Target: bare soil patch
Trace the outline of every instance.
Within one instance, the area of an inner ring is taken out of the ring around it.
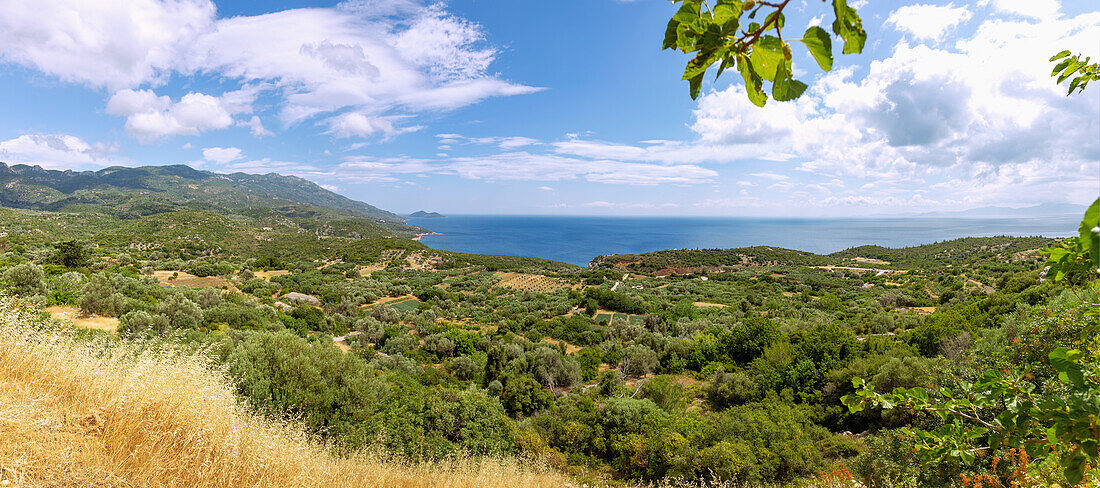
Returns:
[[[712,307],[723,308],[728,306],[725,304],[714,303],[708,302],[693,302],[694,305],[698,307]]]

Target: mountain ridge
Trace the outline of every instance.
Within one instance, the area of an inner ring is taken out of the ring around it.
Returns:
[[[0,162],[0,205],[16,208],[59,211],[73,205],[90,205],[104,207],[98,210],[123,216],[140,216],[193,206],[194,202],[203,202],[236,213],[256,206],[275,208],[308,205],[354,216],[396,223],[404,223],[404,217],[369,204],[339,195],[303,178],[275,173],[253,174],[240,172],[224,174],[196,169],[184,164],[134,167],[113,166],[94,171],[52,170],[36,165],[17,164],[11,165]]]

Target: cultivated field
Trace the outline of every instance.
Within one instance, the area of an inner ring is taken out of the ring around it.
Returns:
[[[551,292],[563,287],[568,287],[572,285],[557,279],[535,274],[520,273],[512,272],[500,272],[495,274],[502,279],[494,286],[509,288],[522,291],[541,292]]]

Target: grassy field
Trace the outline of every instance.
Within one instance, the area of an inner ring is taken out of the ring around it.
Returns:
[[[211,287],[224,289],[232,291],[237,291],[236,287],[230,282],[222,278],[214,276],[204,277],[200,277],[181,271],[155,271],[154,275],[162,284],[175,287],[204,288]],[[277,276],[273,274],[271,276]]]
[[[259,418],[243,408],[225,377],[211,370],[205,358],[136,347],[125,342],[78,342],[63,333],[42,331],[37,324],[37,313],[8,299],[0,299],[0,392],[0,485],[18,487],[59,486],[103,487],[126,486],[159,487],[526,487],[570,486],[570,478],[532,462],[515,459],[460,458],[430,463],[413,463],[376,454],[362,453],[336,457],[293,427]]]
[[[110,332],[116,332],[118,328],[119,322],[117,318],[101,315],[94,315],[90,316],[83,313],[79,307],[74,306],[59,305],[45,308],[52,318],[66,322],[71,323],[74,327],[99,330]]]

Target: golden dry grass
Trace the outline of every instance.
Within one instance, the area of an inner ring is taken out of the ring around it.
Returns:
[[[282,276],[290,274],[290,271],[286,270],[274,270],[266,271],[261,270],[253,272],[254,276],[258,278],[269,282],[271,278],[277,276]]]
[[[118,318],[102,315],[88,315],[83,313],[79,307],[66,305],[58,305],[44,308],[52,318],[70,323],[74,326],[80,328],[101,330],[113,333],[117,331],[119,324]]]
[[[570,485],[570,478],[536,465],[510,459],[465,459],[419,464],[391,460],[366,453],[339,459],[292,427],[266,421],[248,412],[236,399],[225,376],[211,369],[203,357],[145,350],[124,343],[80,342],[63,332],[44,332],[36,327],[35,312],[6,298],[0,298],[0,425],[0,485],[20,487],[60,486],[67,487],[482,487],[504,486],[517,488]]]
[[[155,271],[153,275],[164,285],[175,287],[204,288],[208,287],[217,288],[224,288],[230,291],[239,292],[234,284],[224,279],[215,276],[205,277],[200,277],[181,271]],[[173,274],[177,277],[172,278]]]

